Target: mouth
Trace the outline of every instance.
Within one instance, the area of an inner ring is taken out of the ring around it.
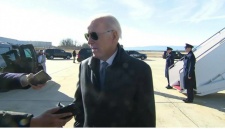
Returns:
[[[91,46],[92,52],[97,51],[98,51],[98,48],[94,47],[92,47]]]

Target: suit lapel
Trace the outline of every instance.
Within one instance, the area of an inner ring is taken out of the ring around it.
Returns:
[[[97,90],[100,90],[100,81],[99,77],[100,75],[99,74],[100,60],[95,58],[91,57],[91,59],[90,59],[88,64],[90,69],[90,73],[91,72],[89,75],[91,76],[91,80],[94,86]]]

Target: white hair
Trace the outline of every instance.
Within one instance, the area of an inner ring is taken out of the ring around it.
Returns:
[[[102,14],[100,15],[98,15],[91,19],[93,20],[90,21],[94,21],[95,20],[104,18],[106,21],[106,23],[107,27],[108,27],[113,30],[116,31],[120,39],[121,37],[122,39],[122,32],[121,27],[117,19],[113,16],[108,14],[103,14],[105,15]]]

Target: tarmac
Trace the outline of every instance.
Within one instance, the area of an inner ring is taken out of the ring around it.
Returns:
[[[167,84],[167,80],[164,76],[165,60],[158,58],[148,58],[144,61],[151,66],[152,71],[155,95],[156,113],[156,126],[159,127],[219,127],[225,127],[225,91],[223,91],[213,94],[205,96],[195,96],[194,103],[188,104],[184,103],[182,99],[186,98],[185,94],[180,93],[174,89],[169,90],[165,88]],[[47,73],[52,77],[51,81],[47,82],[46,86],[39,90],[28,89],[26,90],[14,90],[4,93],[0,93],[0,110],[4,110],[21,112],[25,112],[34,114],[35,116],[39,115],[48,109],[55,107],[60,102],[66,105],[72,102],[74,98],[74,94],[76,90],[76,84],[78,80],[79,67],[79,63],[75,63],[71,60],[57,59],[52,60],[47,60],[46,64],[47,68]],[[74,118],[63,127],[69,128],[73,128]]]

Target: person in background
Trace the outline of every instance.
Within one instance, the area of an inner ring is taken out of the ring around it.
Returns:
[[[38,63],[39,67],[38,65],[38,71],[42,70],[43,69],[46,73],[46,57],[44,53],[43,54],[43,50],[40,50],[38,56]]]
[[[72,54],[73,56],[73,63],[75,63],[76,57],[76,51],[75,48]]]
[[[167,54],[167,50],[166,52],[165,50],[162,56],[163,59],[166,59]]]
[[[166,63],[165,72],[165,77],[167,78],[168,84],[166,87],[168,89],[172,89],[172,86],[170,86],[169,77],[169,67],[171,67],[174,63],[174,54],[173,56],[172,51],[173,49],[169,47],[167,47]]]
[[[75,94],[75,99],[74,103],[77,105],[79,112],[75,117],[75,127],[156,127],[156,120],[155,105],[152,72],[150,66],[144,62],[131,57],[128,55],[118,42],[119,38],[121,38],[122,34],[120,25],[118,21],[114,16],[108,15],[100,16],[92,20],[88,27],[88,32],[86,35],[90,47],[94,55],[81,62],[79,72],[79,80],[77,84],[78,87]]]
[[[185,50],[188,54],[185,57],[183,61],[184,61],[184,67],[183,65],[184,75],[183,81],[184,83],[184,88],[187,89],[187,98],[183,100],[186,103],[192,103],[194,99],[194,93],[193,91],[195,87],[196,89],[196,84],[195,71],[195,67],[196,59],[194,53],[192,51],[193,46],[189,44],[186,43]]]

